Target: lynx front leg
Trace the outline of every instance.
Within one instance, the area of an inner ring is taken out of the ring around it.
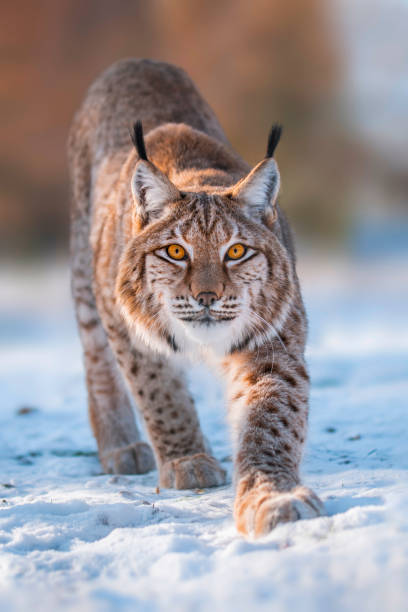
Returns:
[[[148,433],[154,447],[159,469],[161,486],[180,489],[211,487],[225,483],[225,472],[218,463],[208,452],[200,427],[193,400],[189,393],[184,380],[178,369],[172,366],[167,358],[153,354],[144,347],[143,351],[132,348],[125,329],[117,325],[109,327],[109,336],[119,363],[145,422]]]
[[[306,433],[307,419],[308,377],[302,361],[294,359],[275,348],[275,355],[265,350],[258,354],[247,354],[238,358],[232,358],[227,366],[231,382],[230,413],[236,437],[236,481],[237,487],[234,511],[237,528],[242,534],[258,537],[267,533],[275,527],[277,523],[315,517],[324,513],[322,502],[311,490],[301,485],[299,474],[299,466]]]

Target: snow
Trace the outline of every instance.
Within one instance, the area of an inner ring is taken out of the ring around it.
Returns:
[[[407,305],[408,295],[408,262],[355,262],[307,259],[300,265],[310,322],[308,357],[312,378],[310,430],[303,468],[304,482],[316,490],[326,504],[327,517],[278,526],[269,536],[257,541],[246,541],[235,533],[231,512],[233,497],[231,485],[207,491],[156,491],[157,472],[141,476],[102,475],[88,421],[80,347],[70,306],[67,272],[62,265],[29,270],[3,269],[0,273],[0,378],[1,384],[0,443],[0,609],[9,611],[84,610],[88,611],[173,610],[294,610],[405,610],[408,593],[408,459],[407,447],[408,347]],[[206,436],[231,477],[231,452],[221,390],[208,371],[195,366],[188,374]]]

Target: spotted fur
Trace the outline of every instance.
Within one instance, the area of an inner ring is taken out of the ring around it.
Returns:
[[[225,472],[211,454],[201,432],[195,409],[180,368],[189,359],[204,359],[224,374],[228,390],[228,412],[234,439],[236,492],[235,513],[237,527],[242,533],[260,535],[268,532],[278,522],[319,515],[323,509],[316,495],[300,484],[299,466],[306,434],[309,380],[303,356],[306,332],[306,319],[295,268],[295,260],[289,227],[278,205],[279,173],[273,154],[281,132],[277,126],[270,134],[267,157],[252,170],[230,147],[213,113],[182,69],[149,60],[123,60],[106,71],[93,83],[71,127],[69,153],[73,200],[71,230],[72,286],[86,366],[90,418],[104,470],[117,473],[143,473],[158,465],[161,485],[179,488],[207,487],[225,483]],[[141,412],[152,447],[140,439],[133,413],[134,403]],[[167,246],[175,243],[184,249],[184,257],[176,261],[169,256]],[[238,242],[246,248],[239,260],[229,259],[229,248]],[[134,135],[135,149],[128,134],[138,119]]]

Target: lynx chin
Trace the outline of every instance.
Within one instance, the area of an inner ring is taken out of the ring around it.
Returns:
[[[203,438],[193,401],[186,386],[181,369],[188,360],[200,358],[215,364],[227,384],[228,412],[234,444],[236,498],[233,512],[239,532],[255,537],[268,533],[277,523],[318,516],[325,512],[320,499],[300,482],[299,469],[307,428],[309,379],[304,360],[306,318],[295,268],[295,258],[290,229],[277,201],[280,179],[274,153],[282,132],[280,126],[271,127],[266,156],[252,169],[232,150],[216,118],[188,76],[179,68],[156,61],[129,59],[114,64],[92,84],[72,124],[69,141],[69,158],[72,193],[71,233],[72,289],[84,354],[90,420],[98,445],[100,460],[105,472],[139,474],[158,467],[161,486],[181,489],[210,487],[225,484],[225,473]],[[151,444],[142,441],[134,417],[134,403],[143,417]]]

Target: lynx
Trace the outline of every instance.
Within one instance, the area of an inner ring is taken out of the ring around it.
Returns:
[[[234,515],[238,532],[255,537],[268,533],[277,523],[318,516],[324,512],[320,499],[300,482],[299,467],[307,429],[309,380],[304,359],[306,319],[295,268],[295,257],[289,226],[277,202],[280,180],[274,152],[282,131],[278,125],[271,128],[266,157],[251,170],[231,148],[213,112],[183,70],[168,64],[147,60],[126,59],[113,65],[92,84],[72,124],[69,141],[69,158],[73,200],[71,222],[72,288],[85,362],[90,420],[98,445],[100,461],[106,473],[140,474],[158,467],[160,486],[182,489],[211,487],[224,484],[226,475],[205,441],[182,371],[189,359],[203,359],[225,378],[234,451],[236,493]],[[141,413],[151,445],[142,440],[134,417],[134,404]]]

